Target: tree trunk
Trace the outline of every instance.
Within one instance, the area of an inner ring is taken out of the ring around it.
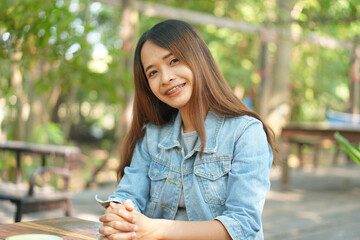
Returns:
[[[2,131],[2,127],[3,121],[5,117],[6,101],[6,99],[1,97],[0,98],[0,141],[2,141],[6,140],[6,132],[4,131]]]
[[[41,67],[43,63],[43,62],[39,60],[35,60],[35,64],[30,64],[29,69],[29,86],[28,93],[30,108],[30,112],[28,121],[26,123],[26,132],[27,136],[31,136],[31,134],[33,130],[36,126],[42,125],[44,124],[43,119],[43,102],[40,95],[39,95],[34,87],[38,81],[40,81],[42,75],[41,71]]]
[[[28,94],[30,106],[30,113],[29,118],[26,124],[26,132],[27,136],[31,136],[32,132],[35,127],[41,126],[45,127],[51,120],[52,112],[58,100],[61,91],[61,87],[52,79],[47,78],[48,73],[53,69],[55,65],[43,59],[38,59],[34,64],[29,67],[30,77],[29,85]],[[36,91],[38,90],[33,87],[39,81],[43,81],[48,84],[52,84],[51,90],[40,94]]]
[[[66,108],[66,117],[63,124],[64,139],[66,140],[69,139],[72,124],[78,124],[78,123],[80,119],[80,103],[76,101],[77,94],[79,90],[80,86],[79,80],[75,82],[73,82],[71,88],[66,96],[66,102],[65,100]]]
[[[121,29],[119,33],[120,38],[123,43],[123,50],[127,52],[126,57],[122,61],[122,69],[126,69],[130,72],[132,72],[132,62],[133,54],[136,32],[138,21],[138,13],[135,6],[136,2],[135,0],[124,0],[123,3],[123,10],[121,22]],[[124,92],[125,103],[125,107],[119,113],[118,122],[116,125],[116,131],[115,129],[117,143],[114,146],[114,150],[117,151],[127,130],[129,126],[129,112],[131,112],[133,99],[133,96],[128,93]],[[131,75],[131,79],[122,79],[122,81],[132,81],[132,73]]]
[[[360,62],[359,64],[360,58],[360,57],[359,35],[358,34],[357,36],[356,34],[353,46],[352,54],[350,62],[350,69],[349,73],[350,83],[350,113],[357,114],[359,113],[359,106],[358,108],[359,100],[359,86],[360,78],[359,74],[360,68]]]
[[[290,72],[291,50],[291,12],[293,4],[293,1],[287,0],[278,0],[279,13],[278,13],[279,25],[277,29],[278,33],[277,38],[277,47],[271,81],[271,91],[270,98],[268,102],[268,108],[265,112],[266,120],[275,132],[275,134],[279,134],[282,128],[288,120],[290,113],[289,101],[290,95]]]
[[[268,111],[269,107],[268,103],[271,93],[271,85],[270,70],[268,56],[268,42],[276,42],[277,33],[275,29],[265,28],[261,28],[260,30],[261,50],[260,55],[260,59],[259,74],[261,79],[261,83],[259,91],[257,98],[258,99],[257,103],[256,108],[258,112],[262,117],[266,118]]]
[[[21,47],[23,40],[19,38],[16,43],[15,49],[15,53],[11,57],[12,62],[11,65],[11,84],[14,90],[15,94],[17,98],[17,116],[16,120],[14,136],[16,140],[25,140],[26,136],[25,127],[25,123],[28,116],[26,111],[27,97],[23,90],[23,76],[20,67],[20,61],[22,57]]]

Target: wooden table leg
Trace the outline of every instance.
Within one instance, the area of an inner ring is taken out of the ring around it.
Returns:
[[[285,191],[289,189],[288,183],[289,181],[289,170],[288,159],[290,147],[290,143],[287,141],[283,141],[282,146],[281,160],[282,170],[282,174],[281,189]]]
[[[16,207],[15,220],[14,218],[15,222],[20,222],[22,218],[23,210],[23,206],[22,201],[16,201]]]
[[[21,181],[21,155],[19,151],[16,151],[16,163],[15,176],[15,180],[16,184],[19,184]]]

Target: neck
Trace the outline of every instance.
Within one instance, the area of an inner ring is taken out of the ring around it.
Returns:
[[[186,133],[190,132],[195,131],[195,128],[193,123],[190,118],[190,115],[188,109],[180,109],[179,111],[182,119],[183,125],[183,132]],[[206,117],[207,113],[208,109],[207,109],[205,114],[204,116],[204,120]]]
[[[187,110],[183,109],[181,111],[180,109],[180,114],[182,119],[183,125],[183,132],[185,133],[195,131],[195,129],[192,122],[191,122],[189,114]]]

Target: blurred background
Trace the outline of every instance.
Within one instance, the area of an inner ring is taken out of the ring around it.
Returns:
[[[272,126],[278,137],[282,127],[289,122],[326,122],[328,110],[358,114],[359,105],[359,64],[360,4],[358,0],[198,0],[194,1],[158,0],[102,0],[98,1],[82,0],[1,0],[0,5],[0,140],[13,140],[44,144],[80,146],[82,157],[72,164],[71,190],[75,192],[109,183],[113,186],[116,181],[116,169],[119,163],[118,150],[130,119],[133,93],[132,70],[132,56],[135,44],[141,33],[161,20],[172,18],[185,20],[197,28],[208,45],[225,77],[237,96],[262,116]],[[0,182],[14,179],[15,157],[11,152],[0,152]],[[33,156],[25,156],[22,173],[29,176],[40,160]],[[333,150],[331,145],[325,151],[325,156],[332,154]],[[292,154],[292,166],[297,166],[296,154]],[[320,164],[327,165],[329,157],[323,157]]]

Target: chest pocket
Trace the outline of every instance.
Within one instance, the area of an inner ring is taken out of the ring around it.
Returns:
[[[224,205],[226,200],[227,192],[226,193],[228,178],[228,174],[231,169],[231,156],[217,156],[210,158],[204,158],[197,163],[194,167],[194,174],[197,176],[202,193],[204,198],[207,203]]]
[[[157,202],[161,194],[164,190],[166,182],[166,180],[168,176],[170,168],[169,167],[165,165],[152,160],[149,167],[148,175],[151,180],[150,187],[150,201],[155,202]]]

